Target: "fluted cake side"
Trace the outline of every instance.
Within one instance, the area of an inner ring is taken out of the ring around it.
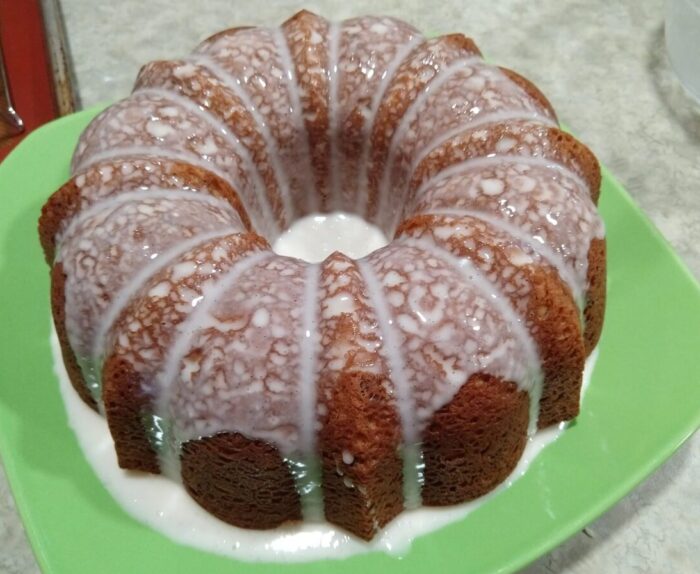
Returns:
[[[392,18],[367,16],[335,23],[303,10],[278,28],[235,28],[205,40],[187,59],[147,63],[139,74],[133,94],[100,113],[82,134],[73,159],[71,179],[46,202],[39,224],[40,238],[51,270],[53,314],[69,377],[83,400],[106,415],[121,467],[166,475],[180,481],[199,504],[226,522],[248,528],[272,528],[289,521],[325,519],[369,540],[400,511],[424,505],[451,505],[481,496],[504,480],[519,460],[529,433],[577,416],[584,361],[600,337],[605,305],[605,238],[596,207],[601,177],[596,158],[583,144],[559,129],[553,109],[538,89],[515,72],[484,63],[474,42],[458,33],[427,40],[412,26]],[[393,241],[358,261],[337,252],[318,264],[278,255],[269,247],[281,232],[305,214],[350,211],[379,226]]]

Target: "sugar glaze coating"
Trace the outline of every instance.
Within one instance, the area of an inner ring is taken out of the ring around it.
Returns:
[[[414,539],[462,520],[490,497],[484,497],[449,508],[422,507],[399,515],[370,542],[365,542],[328,523],[303,522],[267,531],[241,529],[212,520],[183,490],[180,485],[163,477],[152,476],[146,481],[139,473],[127,472],[119,468],[114,451],[101,447],[111,440],[105,420],[91,410],[76,396],[61,361],[61,350],[54,332],[51,341],[55,371],[60,382],[60,390],[65,403],[69,421],[87,461],[113,497],[129,515],[180,544],[239,560],[255,562],[298,562],[320,560],[341,560],[355,555],[380,551],[399,558],[407,555]],[[528,470],[531,462],[565,431],[563,423],[537,432],[535,436],[529,438],[525,451],[513,472],[492,494],[508,487]],[[584,393],[590,379],[597,351],[587,358],[582,389]]]
[[[225,520],[253,528],[260,509],[282,504],[274,513],[277,522],[322,516],[368,539],[403,508],[478,497],[505,478],[518,460],[528,433],[576,415],[586,340],[597,340],[602,319],[601,258],[590,259],[605,235],[595,207],[600,177],[595,159],[582,144],[558,130],[554,112],[536,88],[512,72],[484,63],[474,43],[458,34],[427,40],[411,26],[395,19],[369,16],[335,23],[303,11],[276,29],[242,28],[224,31],[205,41],[187,59],[149,63],[140,72],[133,95],[100,113],[81,136],[73,161],[73,179],[49,200],[39,225],[47,256],[54,269],[54,311],[73,383],[87,387],[91,401],[107,415],[121,465],[180,478],[198,502]],[[356,261],[336,252],[317,264],[274,254],[269,246],[285,228],[306,214],[350,210],[379,225],[393,242]],[[458,462],[457,445],[476,444],[465,413],[478,404],[488,427],[510,439],[483,438],[488,480],[476,481],[465,466],[463,483],[449,494],[441,475]],[[236,480],[262,492],[260,507],[235,499],[227,507],[209,493],[225,485],[227,464],[245,474],[240,459],[279,473],[280,492],[252,471]],[[365,405],[351,421],[341,410],[354,401]],[[582,319],[594,315],[598,331],[588,335]],[[211,478],[200,476],[197,465],[212,463]]]

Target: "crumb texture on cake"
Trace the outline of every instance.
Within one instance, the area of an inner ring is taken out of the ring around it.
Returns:
[[[204,509],[235,526],[267,530],[292,521],[324,519],[368,540],[404,509],[457,504],[486,494],[506,478],[518,462],[529,434],[577,416],[584,363],[601,334],[605,304],[605,237],[596,208],[601,175],[596,158],[581,142],[560,130],[552,106],[535,86],[513,71],[485,63],[474,41],[458,33],[426,40],[413,26],[394,18],[366,16],[335,23],[303,10],[277,28],[243,27],[215,33],[184,59],[150,62],[140,70],[133,93],[96,116],[81,136],[73,157],[70,180],[47,200],[39,222],[39,235],[51,273],[53,315],[69,378],[82,400],[106,416],[122,468],[171,475]],[[306,214],[351,211],[382,229],[392,242],[357,261],[337,251],[318,264],[275,254],[270,247],[280,233]]]

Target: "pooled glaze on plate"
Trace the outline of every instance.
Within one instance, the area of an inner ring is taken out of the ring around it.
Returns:
[[[56,334],[53,328],[50,341],[54,362],[54,371],[58,379],[70,425],[88,462],[105,487],[128,514],[177,542],[207,551],[246,561],[275,561],[282,562],[339,559],[366,552],[380,551],[399,556],[406,554],[415,538],[460,520],[522,476],[539,453],[560,436],[566,427],[565,423],[537,433],[529,439],[521,460],[507,480],[487,495],[471,502],[446,508],[423,507],[401,513],[370,542],[365,542],[326,522],[307,522],[266,531],[247,530],[235,527],[218,520],[204,510],[189,497],[181,485],[167,478],[123,470],[118,466],[113,443],[105,420],[82,402],[72,388],[64,367]],[[597,348],[587,360],[584,373],[582,393],[587,389],[598,354]]]

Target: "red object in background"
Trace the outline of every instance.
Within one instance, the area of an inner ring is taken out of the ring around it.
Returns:
[[[4,58],[7,79],[14,109],[22,120],[24,125],[24,131],[19,135],[0,141],[0,162],[19,141],[34,129],[58,116],[50,59],[48,52],[41,6],[39,0],[0,0],[0,42]]]

